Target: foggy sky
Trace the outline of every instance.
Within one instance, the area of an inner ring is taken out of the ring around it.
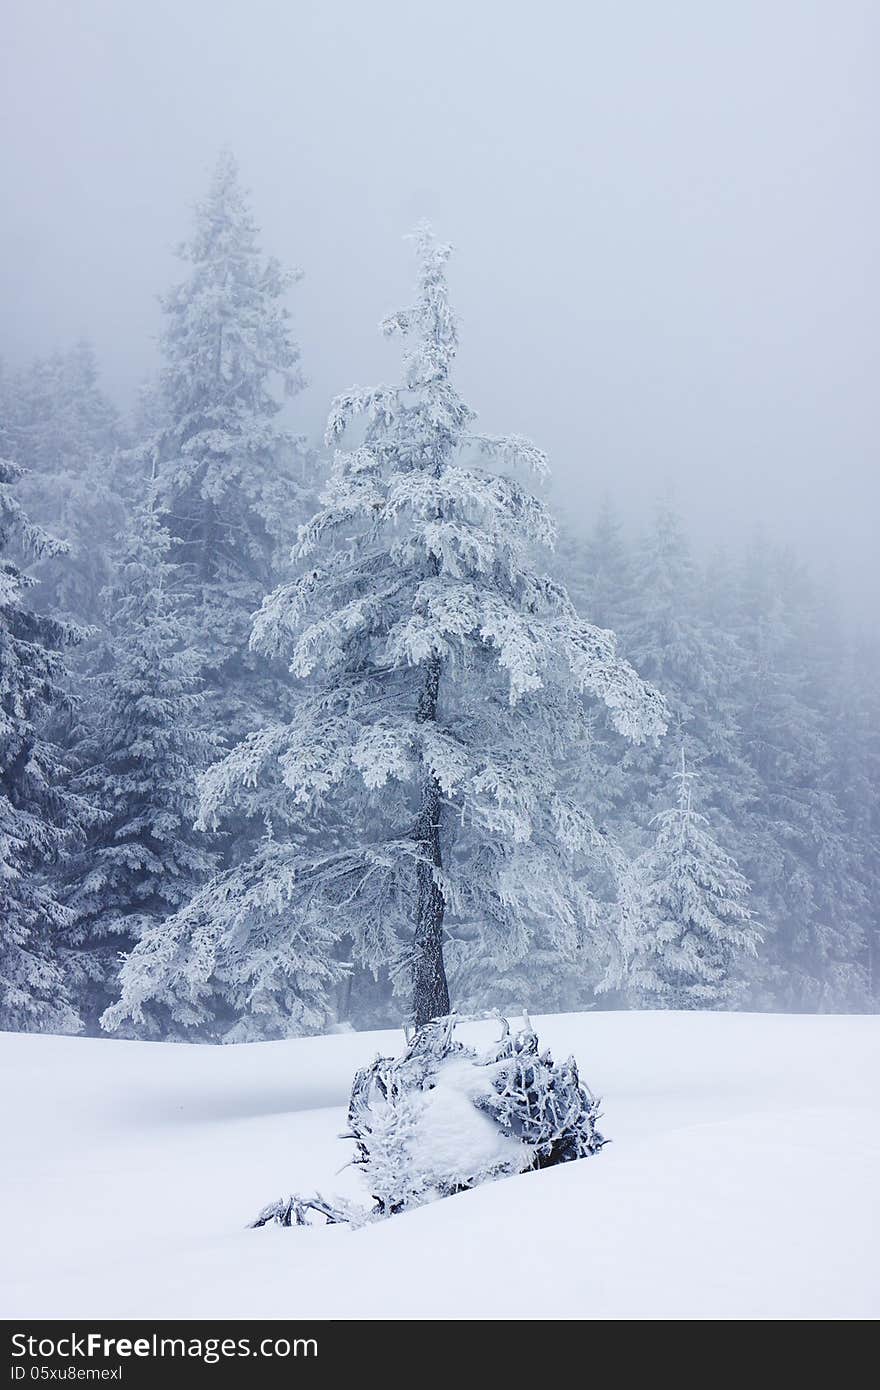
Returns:
[[[237,154],[267,250],[306,271],[290,300],[310,386],[294,412],[300,428],[316,435],[332,394],[355,381],[394,380],[398,356],[375,332],[379,318],[408,299],[413,257],[403,235],[424,215],[457,247],[450,280],[463,321],[459,384],[487,430],[525,432],[550,451],[558,497],[568,513],[588,514],[605,486],[632,515],[670,481],[689,520],[718,539],[761,521],[805,551],[817,544],[838,559],[845,589],[868,619],[880,594],[880,566],[867,555],[877,524],[878,232],[877,154],[880,8],[870,0],[673,0],[524,4],[506,0],[345,0],[6,0],[2,24],[0,281],[4,306],[0,350],[13,362],[91,337],[111,393],[124,404],[156,362],[157,294],[181,274],[172,247],[189,232],[191,208],[223,143]]]

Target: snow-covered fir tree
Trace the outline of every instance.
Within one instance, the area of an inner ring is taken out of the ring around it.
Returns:
[[[568,593],[579,614],[598,626],[619,633],[629,620],[633,607],[632,564],[621,521],[608,494],[601,499],[593,524],[583,532],[562,531],[557,545],[556,565]],[[574,792],[599,826],[619,833],[626,826],[633,796],[632,777],[627,768],[631,745],[617,732],[606,708],[597,706],[589,713],[589,734],[570,766]],[[652,758],[656,739],[641,745],[642,758]]]
[[[880,856],[876,850],[880,843],[880,644],[874,635],[859,634],[848,642],[835,678],[829,714],[833,736],[833,790],[844,815],[850,853],[844,864],[849,876],[854,876],[860,892],[861,910],[853,928],[861,927],[861,953],[854,932],[851,948],[861,969],[850,1007],[860,1004],[864,989],[864,1007],[876,1007],[880,996]],[[853,887],[848,887],[847,897],[852,903]]]
[[[158,394],[144,418],[160,420],[160,427],[135,452],[148,476],[157,467],[157,502],[173,540],[172,560],[182,568],[189,604],[188,644],[201,651],[207,675],[208,715],[221,724],[229,742],[264,721],[281,694],[265,664],[247,651],[251,620],[265,592],[276,583],[299,524],[308,513],[303,442],[277,426],[283,398],[301,389],[300,352],[292,337],[285,295],[298,276],[261,254],[256,227],[231,153],[219,157],[206,198],[197,206],[193,236],[179,250],[189,275],[164,298],[163,368]]]
[[[677,739],[628,751],[625,762],[629,811],[644,827],[663,804],[675,769],[676,747],[683,745],[689,763],[699,772],[702,804],[712,812],[713,822],[734,842],[744,806],[755,793],[756,779],[742,752],[741,709],[734,693],[746,660],[733,632],[714,621],[707,604],[705,578],[695,560],[680,515],[669,496],[658,499],[652,522],[633,556],[633,590],[628,613],[622,615],[619,638],[628,658],[664,693]]]
[[[870,847],[880,843],[869,827],[876,822],[878,787],[876,703],[871,717],[872,663],[868,647],[856,648],[833,582],[827,581],[819,590],[813,577],[801,565],[803,598],[798,644],[803,648],[809,699],[817,711],[824,757],[818,780],[824,796],[833,798],[834,812],[827,822],[816,852],[817,903],[822,916],[832,926],[834,966],[827,972],[830,987],[818,1000],[818,1008],[870,1007],[870,940],[876,928],[880,863]],[[857,661],[863,659],[865,669],[857,669]]]
[[[740,861],[756,889],[756,909],[770,929],[763,957],[765,997],[789,1009],[837,1009],[863,1005],[866,996],[864,923],[867,906],[854,862],[856,843],[834,785],[832,747],[841,743],[841,729],[829,721],[816,664],[816,649],[826,647],[831,639],[815,609],[814,593],[802,566],[758,536],[748,553],[739,613],[740,639],[748,658],[737,697],[739,706],[748,711],[744,748],[758,783],[757,793],[745,809],[743,847],[737,846]]]
[[[103,816],[65,872],[73,921],[64,936],[68,967],[87,1026],[94,1029],[100,1014],[117,995],[118,953],[130,950],[146,931],[184,905],[210,876],[214,861],[204,837],[192,831],[198,808],[197,776],[207,765],[216,743],[198,726],[202,700],[196,654],[181,649],[181,599],[175,592],[177,569],[169,560],[170,539],[151,502],[136,512],[117,559],[115,582],[106,596],[109,631],[101,669],[86,682],[87,701],[75,754],[80,767],[74,786],[100,808]]]
[[[0,460],[0,1027],[14,1030],[71,1032],[80,1028],[78,1016],[59,962],[59,936],[69,924],[70,914],[58,899],[49,875],[71,840],[91,822],[89,803],[68,790],[62,754],[46,734],[47,724],[70,704],[63,651],[79,638],[75,627],[27,607],[24,595],[35,583],[10,556],[10,547],[40,560],[63,554],[66,547],[28,519],[12,490],[23,474],[19,466],[5,459]]]
[[[631,611],[633,602],[633,585],[632,562],[621,519],[610,495],[606,494],[601,499],[591,527],[586,532],[567,530],[562,532],[558,548],[561,568],[571,598],[580,613],[587,614],[596,625],[618,631]]]
[[[82,340],[68,351],[37,359],[8,382],[8,399],[10,440],[6,450],[27,470],[21,484],[20,499],[30,518],[67,542],[68,552],[64,565],[31,556],[28,568],[40,582],[32,598],[42,610],[69,616],[82,623],[99,624],[101,616],[101,593],[110,579],[109,556],[125,518],[116,465],[116,453],[125,439],[117,412],[100,387],[96,357],[90,344]]]
[[[698,572],[679,513],[668,495],[661,495],[656,503],[652,520],[633,556],[632,565],[633,601],[627,629],[628,645],[657,676],[686,673],[691,678],[699,665],[701,652],[694,622],[695,606],[693,601],[698,579]]]
[[[729,1006],[738,993],[734,966],[740,953],[754,953],[759,937],[746,904],[748,885],[729,855],[721,849],[711,834],[706,818],[695,810],[692,799],[695,774],[688,768],[683,747],[676,779],[678,787],[677,803],[654,817],[655,842],[633,867],[641,902],[630,970],[630,986],[637,1001],[645,1007],[714,1008]]]
[[[348,940],[355,958],[377,969],[392,960],[405,964],[415,1022],[449,1012],[445,936],[451,934],[463,994],[471,961],[494,961],[496,975],[540,950],[573,962],[590,912],[572,864],[603,845],[589,818],[560,788],[559,764],[576,750],[584,730],[584,692],[605,703],[624,736],[636,740],[663,732],[664,703],[616,653],[613,635],[580,620],[561,585],[534,567],[535,558],[554,536],[546,508],[507,469],[547,470],[544,455],[523,438],[481,435],[450,378],[458,337],[445,283],[448,249],[423,227],[416,236],[419,271],[416,303],[385,321],[384,331],[405,340],[404,373],[400,386],[348,390],[333,403],[326,436],[336,455],[321,509],[302,530],[297,553],[305,572],[267,597],[254,627],[253,645],[274,655],[286,652],[294,676],[308,683],[294,719],[256,732],[205,776],[201,822],[213,828],[228,814],[262,815],[271,833],[254,863],[206,891],[174,924],[174,949],[159,935],[135,949],[128,966],[157,991],[179,988],[178,970],[207,987],[205,963],[228,970],[231,922],[239,951],[266,957],[279,977],[304,941],[317,963],[330,931]],[[131,1007],[134,984],[126,987],[117,1017]]]

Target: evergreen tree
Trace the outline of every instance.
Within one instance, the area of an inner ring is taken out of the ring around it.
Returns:
[[[619,633],[630,619],[634,603],[632,565],[621,522],[607,493],[602,501],[591,528],[584,535],[563,531],[557,546],[558,568],[566,589],[579,614],[598,626]],[[585,703],[585,734],[570,768],[572,791],[599,827],[627,837],[632,796],[631,774],[626,770],[631,746],[616,730],[606,708]],[[601,894],[607,875],[607,864],[596,861],[598,877],[593,880],[593,888]],[[649,757],[654,740],[640,746],[643,757]]]
[[[90,805],[66,788],[63,756],[46,734],[46,724],[69,706],[63,650],[79,638],[75,627],[25,607],[24,595],[34,582],[10,556],[10,542],[37,560],[63,554],[66,547],[28,519],[11,490],[23,474],[19,465],[0,459],[0,1027],[17,1030],[73,1032],[80,1024],[58,961],[58,939],[71,916],[57,898],[48,874],[71,840],[91,821]]]
[[[746,659],[729,627],[719,625],[708,610],[706,581],[693,557],[681,519],[668,497],[659,500],[652,525],[643,539],[634,561],[634,590],[631,611],[622,624],[621,642],[627,657],[665,694],[679,747],[683,745],[689,763],[699,770],[703,800],[727,838],[734,842],[743,807],[755,791],[755,776],[742,752],[742,706],[736,702],[736,683]],[[673,739],[662,744],[633,749],[625,756],[628,800],[644,827],[662,804],[675,769]]]
[[[0,457],[7,458],[13,454],[15,446],[13,412],[13,391],[9,373],[5,361],[0,357]]]
[[[633,578],[631,558],[619,515],[609,495],[605,494],[598,508],[592,527],[585,535],[564,531],[559,546],[560,566],[571,598],[580,614],[589,614],[596,626],[618,631],[631,613],[633,601]]]
[[[90,624],[100,622],[102,591],[110,579],[109,556],[124,521],[124,510],[116,468],[116,453],[124,440],[118,414],[100,388],[95,354],[90,344],[80,341],[70,351],[35,360],[9,384],[11,452],[26,470],[21,486],[21,499],[29,517],[66,541],[69,554],[63,567],[30,556],[29,570],[41,582],[32,599],[42,610]]]
[[[642,927],[635,941],[630,977],[635,996],[643,1005],[676,1008],[700,1008],[728,1006],[736,997],[735,965],[740,952],[754,953],[758,937],[744,901],[749,887],[733,861],[711,837],[706,819],[692,808],[692,787],[695,774],[688,769],[683,748],[680,757],[677,804],[654,817],[655,841],[636,866],[643,909]]]
[[[823,918],[830,920],[839,942],[836,950],[847,959],[845,972],[834,968],[818,1007],[863,1009],[870,1006],[871,946],[876,924],[880,865],[874,848],[879,841],[872,835],[878,794],[877,721],[872,716],[872,661],[869,647],[856,644],[849,632],[834,583],[828,575],[820,588],[801,566],[801,615],[798,638],[805,672],[805,692],[816,713],[826,759],[819,770],[818,785],[833,806],[817,856],[817,899]]]
[[[356,957],[371,966],[387,962],[405,941],[415,1022],[449,1012],[443,940],[448,929],[469,938],[468,951],[504,963],[525,960],[537,945],[573,957],[588,913],[572,865],[601,841],[587,816],[559,787],[558,766],[583,734],[583,692],[607,704],[621,733],[634,740],[663,731],[663,702],[616,653],[613,636],[579,619],[560,584],[533,568],[533,554],[554,537],[545,507],[509,474],[482,464],[546,471],[545,457],[526,440],[479,435],[449,376],[458,341],[444,274],[449,251],[424,228],[417,235],[419,277],[417,302],[383,325],[407,343],[400,387],[348,390],[332,406],[327,438],[337,452],[322,508],[301,532],[298,555],[308,565],[300,579],[277,588],[264,602],[252,638],[259,649],[290,654],[293,675],[309,682],[292,722],[273,725],[251,736],[203,779],[202,822],[213,827],[229,812],[261,815],[272,831],[253,864],[203,893],[194,908],[176,918],[174,950],[162,939],[136,948],[129,962],[132,977],[114,1019],[130,1009],[135,986],[170,991],[183,970],[208,985],[200,953],[228,970],[228,935],[234,923],[241,952],[273,953],[276,976],[286,969],[293,943],[307,942],[315,965],[330,931],[351,941]],[[340,447],[357,420],[363,425],[359,443]]]
[[[107,596],[110,613],[104,668],[89,680],[88,710],[75,752],[81,768],[75,786],[102,808],[103,816],[66,872],[73,922],[65,935],[69,968],[77,982],[81,1009],[91,1027],[115,995],[118,953],[131,950],[147,930],[183,906],[209,876],[214,862],[203,837],[195,836],[192,827],[198,810],[197,775],[208,763],[213,741],[197,727],[202,700],[196,656],[180,648],[181,603],[174,591],[177,569],[169,561],[170,538],[150,505],[137,511],[118,560],[115,584]]]
[[[812,667],[816,643],[827,643],[828,636],[816,622],[811,589],[803,569],[759,537],[748,556],[740,618],[742,643],[749,659],[737,700],[748,712],[745,749],[759,786],[745,818],[742,863],[756,889],[757,910],[772,929],[764,954],[766,988],[775,1005],[791,1009],[850,1008],[865,998],[864,904],[853,862],[854,846],[834,788],[832,734],[823,716],[822,699]]]
[[[847,833],[851,841],[856,874],[862,893],[861,925],[864,942],[863,971],[866,994],[865,1006],[876,1009],[880,1000],[880,807],[880,645],[875,638],[859,634],[850,644],[839,674],[838,707],[832,712],[839,741],[839,753],[835,761],[836,795],[846,819]],[[858,1007],[860,1000],[858,993],[853,1003]]]
[[[206,199],[197,206],[194,234],[179,252],[190,274],[163,299],[165,322],[162,340],[165,361],[158,400],[147,403],[146,416],[163,423],[137,452],[146,471],[157,469],[157,502],[173,539],[172,560],[182,568],[189,605],[188,645],[201,652],[208,681],[209,713],[234,739],[272,714],[284,691],[247,649],[251,620],[266,590],[275,584],[305,511],[303,443],[276,426],[281,405],[275,389],[290,397],[302,387],[298,348],[292,339],[284,295],[299,275],[284,272],[278,262],[261,256],[255,226],[233,157],[225,151],[216,165]]]

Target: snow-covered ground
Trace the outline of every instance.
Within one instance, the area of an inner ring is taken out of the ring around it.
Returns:
[[[378,1051],[399,1051],[401,1034],[355,1034],[224,1048],[0,1034],[3,1115],[1,1316],[39,1317],[864,1318],[880,1315],[880,1167],[880,1018],[651,1013],[589,1013],[537,1019],[539,1036],[559,1057],[573,1051],[589,1084],[605,1097],[603,1131],[615,1141],[594,1159],[504,1180],[364,1229],[244,1230],[263,1203],[292,1189],[357,1195],[359,1178],[352,1170],[336,1175],[352,1147],[339,1139],[351,1074]]]

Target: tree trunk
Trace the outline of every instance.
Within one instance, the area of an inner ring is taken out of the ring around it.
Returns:
[[[417,865],[416,874],[417,885],[413,969],[413,1017],[417,1027],[432,1019],[450,1013],[450,1001],[443,957],[443,927],[445,903],[433,870],[442,868],[441,839],[442,795],[436,777],[426,769],[422,786],[420,808],[414,835],[422,857]],[[420,722],[433,722],[436,718],[441,666],[440,657],[433,657],[427,664],[425,682],[420,698],[417,717]]]

